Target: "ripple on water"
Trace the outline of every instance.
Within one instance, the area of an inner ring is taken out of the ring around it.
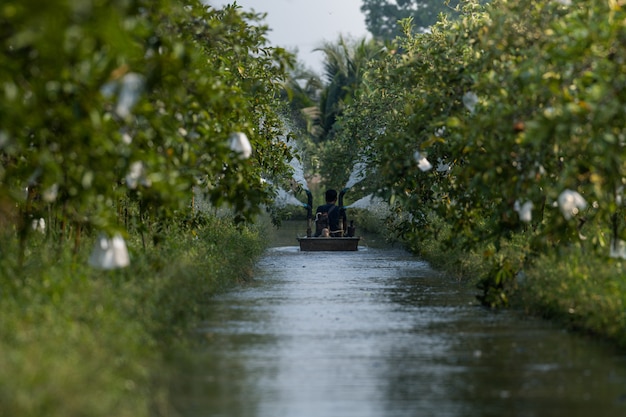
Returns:
[[[269,249],[259,264],[253,284],[214,298],[207,320],[198,330],[206,338],[186,376],[194,394],[180,393],[179,407],[183,416],[213,415],[235,417],[346,417],[483,416],[574,417],[626,415],[626,361],[624,356],[595,341],[567,333],[544,321],[527,318],[513,311],[492,312],[476,305],[475,290],[432,270],[428,264],[398,249],[370,249],[346,253],[300,252],[298,246],[280,246]]]

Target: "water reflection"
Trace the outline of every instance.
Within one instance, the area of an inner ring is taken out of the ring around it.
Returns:
[[[545,322],[516,316],[514,312],[492,313],[474,303],[474,290],[446,278],[401,250],[369,248],[351,253],[302,253],[294,245],[270,249],[259,265],[256,285],[215,298],[210,317],[200,331],[205,341],[186,365],[180,364],[181,374],[173,390],[177,409],[185,416],[262,416],[327,417],[492,416],[621,416],[626,414],[626,363],[624,356],[599,343],[561,331]]]

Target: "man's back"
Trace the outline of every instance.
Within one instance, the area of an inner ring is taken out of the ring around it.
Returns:
[[[336,232],[340,230],[340,215],[339,210],[335,204],[331,203],[326,204],[318,207],[316,211],[316,222],[318,222],[316,225],[316,236],[321,236],[321,229],[325,227],[326,225],[321,224],[322,220],[323,214],[327,214],[329,232]],[[337,237],[341,234],[336,234]]]

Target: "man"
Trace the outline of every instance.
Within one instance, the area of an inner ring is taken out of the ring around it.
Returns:
[[[316,230],[315,237],[317,237],[328,234],[333,237],[339,237],[343,236],[343,231],[341,226],[345,227],[347,221],[345,211],[336,206],[337,196],[337,191],[333,189],[326,190],[325,196],[326,204],[317,207],[316,214]],[[340,226],[340,219],[344,222]]]

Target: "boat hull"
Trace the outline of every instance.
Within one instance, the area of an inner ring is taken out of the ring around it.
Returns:
[[[304,237],[298,239],[301,251],[357,251],[360,237]]]

